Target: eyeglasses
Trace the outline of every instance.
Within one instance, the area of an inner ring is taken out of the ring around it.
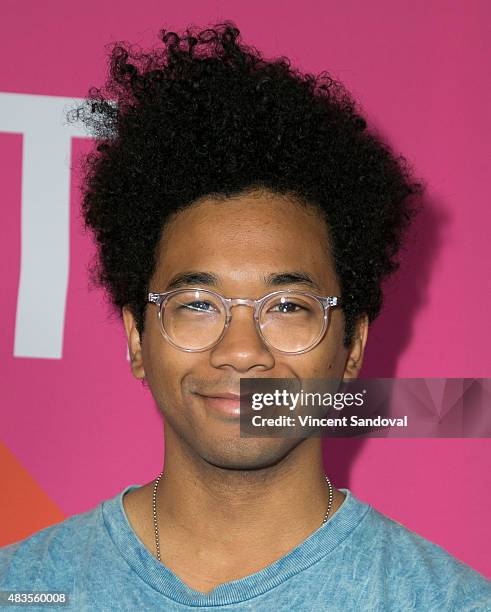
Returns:
[[[232,306],[247,306],[253,308],[253,315],[257,331],[266,345],[282,353],[295,354],[307,352],[315,347],[323,338],[328,326],[329,309],[341,305],[341,298],[332,296],[319,296],[307,292],[292,290],[277,291],[269,293],[258,299],[227,298],[213,291],[199,288],[174,289],[163,293],[148,293],[148,301],[159,306],[158,313],[160,328],[165,339],[173,346],[187,352],[197,352],[209,350],[221,341],[224,336],[232,318]]]

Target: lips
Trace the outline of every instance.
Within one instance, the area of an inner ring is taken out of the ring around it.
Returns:
[[[240,409],[241,395],[227,392],[222,393],[205,394],[197,394],[203,401],[207,409],[220,416],[229,419],[238,419],[241,413]],[[243,395],[242,399],[250,398],[250,395]]]
[[[207,394],[202,396],[205,397],[209,397],[223,399],[229,399],[233,400],[240,401],[240,394],[228,393],[214,393],[212,394]]]

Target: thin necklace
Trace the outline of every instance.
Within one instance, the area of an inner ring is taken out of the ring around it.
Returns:
[[[157,518],[157,490],[158,484],[163,474],[163,470],[156,479],[154,484],[153,491],[153,519],[155,535],[155,540],[157,556],[158,560],[161,561],[160,550],[160,545],[158,525]],[[327,475],[325,475],[325,479],[327,483],[328,487],[328,507],[323,519],[322,524],[326,523],[328,519],[330,512],[332,508],[333,498],[333,488],[331,483]]]

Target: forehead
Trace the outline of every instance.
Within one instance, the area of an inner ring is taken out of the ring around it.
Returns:
[[[285,197],[265,192],[256,192],[224,200],[205,199],[178,213],[165,229],[160,243],[158,264],[156,274],[159,284],[169,281],[174,275],[191,270],[212,272],[226,283],[236,281],[247,284],[257,283],[261,275],[288,270],[302,271],[312,275],[321,287],[335,282],[327,228],[319,213]]]

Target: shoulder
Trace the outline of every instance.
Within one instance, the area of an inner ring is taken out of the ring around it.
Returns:
[[[0,586],[7,586],[11,588],[22,588],[36,584],[55,584],[57,578],[62,574],[65,582],[70,582],[73,578],[77,564],[91,546],[93,542],[101,536],[103,527],[101,511],[102,503],[87,512],[74,515],[61,522],[45,528],[22,540],[0,548]]]
[[[479,573],[447,552],[444,548],[420,536],[401,524],[371,507],[364,520],[359,526],[357,536],[363,549],[364,565],[379,581],[393,586],[399,597],[415,604],[420,608],[430,609],[467,610],[491,610],[491,582]]]

